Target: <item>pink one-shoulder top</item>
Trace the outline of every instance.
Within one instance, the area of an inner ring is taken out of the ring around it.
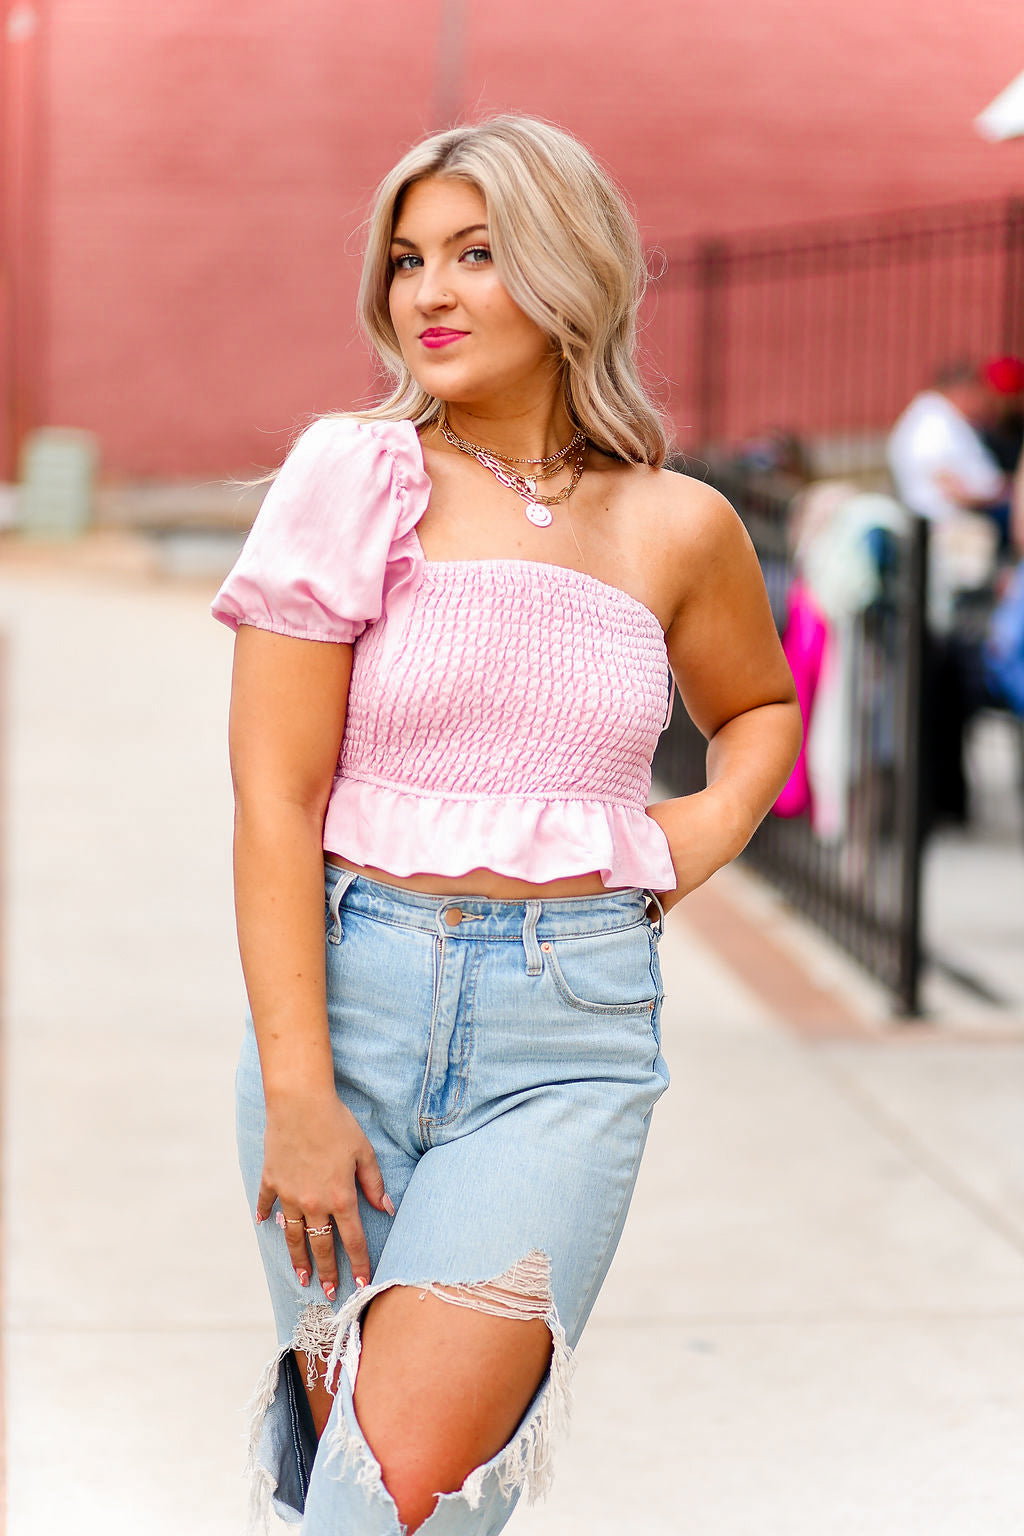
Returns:
[[[244,623],[292,637],[355,645],[345,727],[324,829],[324,846],[353,861],[404,876],[421,872],[453,877],[479,867],[536,884],[598,870],[606,887],[674,888],[675,876],[666,837],[646,812],[654,749],[665,722],[671,682],[663,631],[657,618],[640,600],[591,576],[559,565],[516,559],[426,561],[416,530],[432,491],[414,425],[327,416],[301,435],[269,489],[240,557],[212,603],[213,616],[234,628]]]

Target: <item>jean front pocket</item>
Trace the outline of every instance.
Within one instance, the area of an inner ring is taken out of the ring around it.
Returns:
[[[660,996],[650,925],[645,922],[610,932],[544,940],[540,946],[545,968],[562,1000],[570,1007],[598,1015],[651,1014]]]

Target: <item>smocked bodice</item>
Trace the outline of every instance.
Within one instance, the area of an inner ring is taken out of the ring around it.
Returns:
[[[456,795],[505,795],[598,800],[644,809],[650,787],[650,762],[666,713],[669,678],[663,633],[655,616],[629,595],[575,570],[514,559],[426,563],[417,592],[406,615],[400,651],[388,660],[387,619],[366,632],[356,644],[340,770],[347,777]]]

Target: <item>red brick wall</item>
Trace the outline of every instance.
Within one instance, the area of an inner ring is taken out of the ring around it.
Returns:
[[[669,244],[694,234],[1024,190],[1024,141],[993,147],[976,136],[971,119],[1024,64],[1019,0],[950,0],[938,11],[913,0],[863,0],[854,8],[823,0],[737,0],[727,9],[662,0],[489,3],[479,0],[393,0],[382,6],[326,0],[176,0],[175,5],[140,5],[137,0],[36,0],[45,150],[36,188],[43,228],[35,279],[45,341],[38,358],[38,419],[97,429],[111,476],[215,475],[276,462],[288,430],[307,413],[348,404],[365,393],[371,378],[352,322],[360,219],[375,181],[407,143],[431,128],[456,100],[470,114],[509,107],[541,113],[579,133],[627,185],[649,241]]]
[[[364,29],[371,7],[340,7],[335,0],[308,0],[300,7],[273,0],[177,0],[173,6],[139,6],[136,0],[55,1],[51,26],[51,71],[55,82],[51,182],[49,415],[101,431],[108,471],[144,475],[215,472],[276,461],[282,435],[303,413],[344,403],[367,382],[351,319],[358,262],[352,232],[383,160],[422,128],[417,103],[429,89],[430,71],[409,52],[401,60],[406,106],[382,106],[379,77],[361,66],[374,40]]]

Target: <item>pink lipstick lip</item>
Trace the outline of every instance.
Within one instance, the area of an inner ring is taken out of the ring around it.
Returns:
[[[445,328],[431,328],[421,333],[419,340],[429,348],[437,348],[458,340],[469,333]]]

